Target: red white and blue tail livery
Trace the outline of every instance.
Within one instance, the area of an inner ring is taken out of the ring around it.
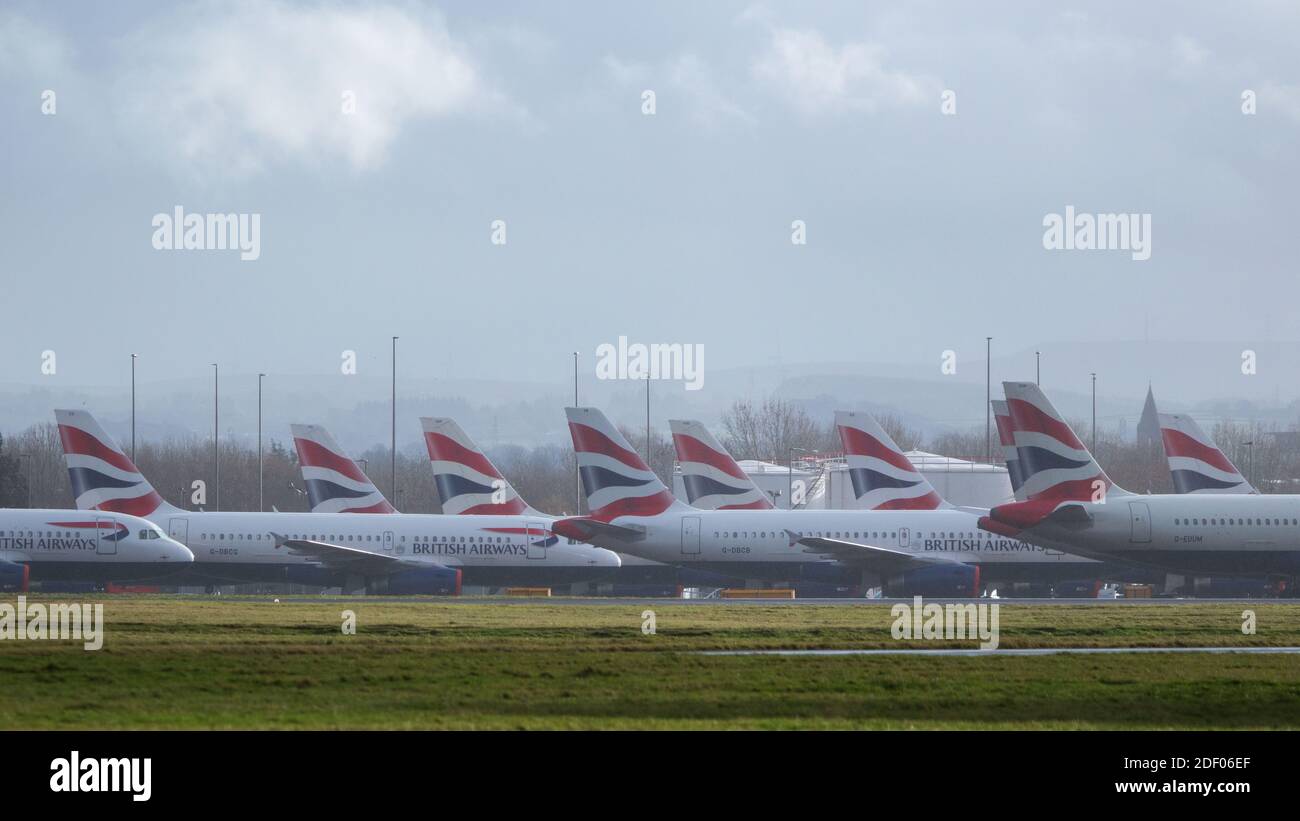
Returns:
[[[445,514],[475,515],[517,515],[544,516],[525,502],[484,453],[453,419],[422,417],[421,421],[425,442],[432,465],[435,485]]]
[[[579,472],[591,519],[607,523],[621,516],[652,517],[673,508],[690,509],[675,499],[671,492],[633,449],[625,438],[600,410],[593,408],[565,408],[576,455]]]
[[[740,467],[725,449],[701,423],[691,420],[670,420],[673,442],[688,500],[693,507],[708,510],[773,509],[774,505],[769,498]]]
[[[991,406],[1001,448],[1015,500],[1024,501],[1022,472],[1015,444],[1014,433],[1014,422],[1008,409],[1007,402],[1003,400],[991,400]]]
[[[1127,493],[1116,487],[1064,419],[1036,384],[1024,382],[1005,382],[1004,388],[1008,410],[1012,418],[1018,459],[1020,463],[1025,497],[1029,500],[1047,499],[1078,501],[1096,501],[1112,492]]]
[[[952,506],[941,498],[930,483],[912,464],[893,440],[870,414],[844,411],[836,411],[835,422],[845,452],[847,465],[859,509],[874,510],[933,510]]]
[[[330,433],[321,425],[293,424],[291,429],[312,512],[393,514],[397,512],[355,461],[346,456]]]
[[[169,512],[179,510],[166,502],[138,469],[130,458],[89,412],[82,410],[55,409],[55,414],[72,490],[78,509],[111,511],[146,518],[158,511]]]
[[[1082,515],[1078,503],[1103,503],[1110,497],[1132,495],[1114,484],[1038,386],[1028,382],[1004,382],[1004,388],[1023,484],[1020,490],[1025,500],[997,506],[990,511],[989,521],[981,520],[981,527],[1006,535],[1035,526],[1063,508],[1061,515]]]
[[[1161,414],[1157,414],[1164,448],[1168,461],[1175,492],[1180,494],[1199,493],[1225,494],[1257,492],[1239,471],[1190,416],[1183,414]]]

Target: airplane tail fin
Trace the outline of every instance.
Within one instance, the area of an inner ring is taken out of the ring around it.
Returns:
[[[591,518],[606,522],[622,516],[653,517],[672,508],[685,508],[632,448],[625,438],[599,409],[587,408],[565,408],[582,484]]]
[[[346,456],[330,433],[321,425],[291,424],[291,430],[312,512],[393,514],[397,512],[355,461]]]
[[[1014,438],[1014,422],[1008,409],[1007,402],[1003,400],[992,400],[991,402],[995,423],[998,433],[1000,446],[1007,469],[1015,501],[1025,501],[1022,489],[1024,484]]]
[[[72,490],[78,509],[107,511],[147,517],[158,511],[169,512],[179,510],[166,502],[139,470],[127,454],[88,411],[56,409],[55,414]]]
[[[1163,443],[1176,493],[1180,494],[1197,493],[1256,493],[1255,489],[1190,416],[1183,414],[1170,414],[1158,413],[1158,419]]]
[[[899,447],[870,414],[837,410],[835,414],[835,423],[845,451],[848,469],[859,509],[878,510],[929,510],[951,507],[907,458]]]
[[[771,509],[775,507],[765,492],[758,487],[707,429],[697,421],[683,420],[670,420],[670,427],[684,485],[690,505],[704,510]]]
[[[527,504],[462,428],[453,419],[422,417],[421,424],[434,475],[434,480],[444,513],[468,515],[544,515]]]
[[[1013,435],[1021,470],[1022,490],[1026,500],[1041,500],[1091,502],[1115,495],[1132,495],[1112,481],[1037,385],[1029,382],[1003,382],[1008,410],[1013,422]]]

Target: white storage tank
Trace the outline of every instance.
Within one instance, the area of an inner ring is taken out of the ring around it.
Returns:
[[[757,460],[741,460],[736,463],[767,495],[774,505],[779,508],[787,508],[791,489],[797,489],[802,482],[803,496],[816,503],[805,506],[815,507],[824,506],[819,497],[819,489],[811,486],[817,473],[796,466],[792,471],[785,466]],[[675,467],[673,479],[673,492],[676,498],[688,504],[689,502],[680,473],[680,467]]]
[[[1002,466],[970,461],[917,450],[906,452],[907,458],[932,485],[942,498],[954,505],[987,508],[1014,500],[1007,469]],[[843,460],[836,460],[827,481],[828,507],[851,509],[854,505],[852,485]]]
[[[799,506],[811,509],[853,509],[855,500],[846,464],[842,458],[797,461],[792,472],[784,465],[754,460],[743,460],[738,463],[744,472],[772,499],[774,506],[788,508],[789,486],[802,484],[805,503]],[[1001,466],[969,461],[913,449],[905,455],[944,499],[954,505],[987,508],[1014,500],[1007,470]],[[674,470],[673,493],[680,500],[689,504],[679,470]]]

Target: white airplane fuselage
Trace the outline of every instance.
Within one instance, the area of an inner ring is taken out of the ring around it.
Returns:
[[[787,531],[803,536],[847,541],[977,565],[1005,579],[1068,579],[1087,578],[1103,570],[1100,562],[980,530],[976,513],[960,509],[867,511],[853,510],[697,510],[676,507],[652,517],[619,516],[612,524],[645,529],[643,536],[624,539],[604,534],[593,536],[591,541],[617,551],[661,562],[698,567],[742,577],[788,577],[802,574],[801,568],[813,567],[824,572],[837,567],[852,572],[845,564],[815,553],[792,541]]]
[[[1024,531],[1025,538],[1042,545],[1105,559],[1114,559],[1163,568],[1173,572],[1226,574],[1235,576],[1290,575],[1300,573],[1300,495],[1189,494],[1185,495],[1113,495],[1100,503],[1079,503],[1091,520],[1059,523],[1051,519]]]
[[[319,541],[413,561],[461,569],[466,584],[555,584],[599,578],[619,565],[612,553],[585,545],[570,544],[552,534],[547,521],[517,516],[454,516],[425,514],[302,513],[296,512],[195,512],[161,509],[149,516],[177,540],[189,546],[195,555],[195,571],[213,579],[228,580],[282,578],[305,583],[333,584],[335,573],[309,557],[297,556],[277,545],[273,533],[288,538]]]
[[[168,578],[192,565],[193,557],[185,546],[169,538],[151,522],[129,515],[105,512],[58,509],[0,509],[0,564],[29,566],[31,580],[141,581]]]

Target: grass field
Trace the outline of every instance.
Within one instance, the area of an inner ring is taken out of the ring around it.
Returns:
[[[283,596],[279,603],[261,599],[102,596],[107,631],[103,650],[86,653],[77,642],[0,641],[0,728],[1300,728],[1300,656],[1181,654],[965,658],[704,656],[695,651],[762,648],[895,648],[888,606],[659,605],[655,636],[641,633],[643,603],[588,606],[536,603],[500,606],[359,598],[343,602]],[[1001,647],[1300,645],[1300,605],[1023,605],[1001,603]],[[1257,613],[1258,634],[1243,636],[1241,613],[1248,606]],[[357,613],[357,635],[341,634],[343,609]],[[27,604],[56,601],[62,597],[31,595]],[[934,648],[945,644],[918,641],[911,646]]]

